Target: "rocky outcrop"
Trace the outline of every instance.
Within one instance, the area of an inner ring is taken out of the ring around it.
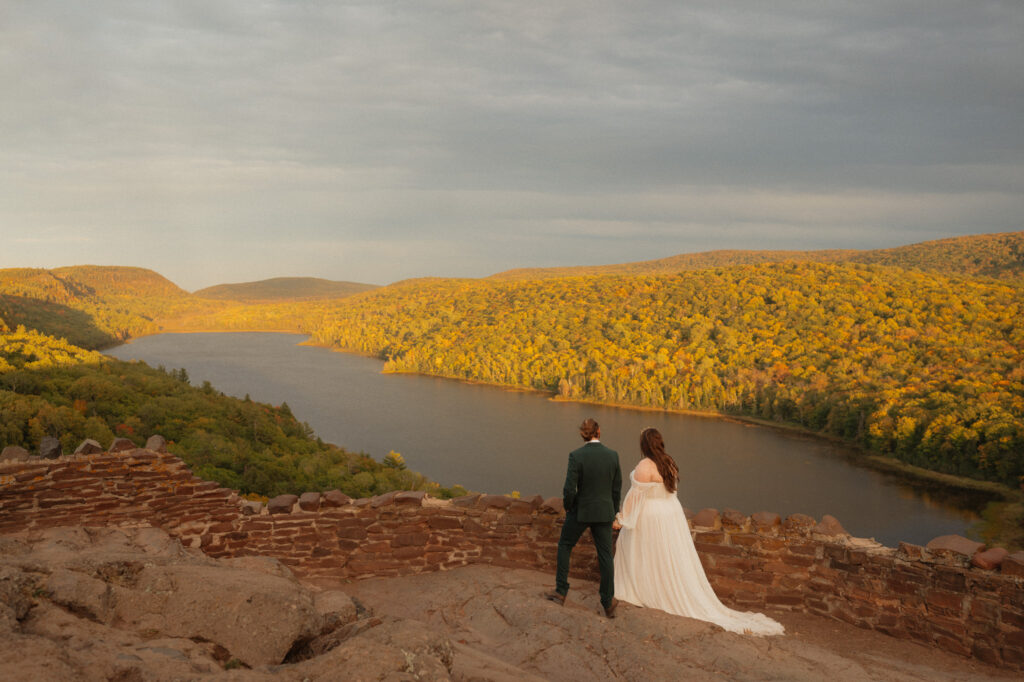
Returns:
[[[162,530],[149,528],[131,530],[66,528],[49,530],[31,539],[15,557],[2,559],[7,571],[20,572],[21,580],[34,583],[33,593],[67,612],[97,624],[164,637],[211,642],[247,665],[280,663],[297,640],[319,635],[320,620],[311,595],[277,561],[267,560],[246,565],[224,564],[195,551],[187,551]]]
[[[355,672],[399,672],[410,664],[404,652],[430,639],[429,651],[449,650],[447,663],[450,667],[450,643],[427,632],[424,627],[393,622],[363,642],[349,643],[373,617],[364,610],[362,626],[354,603],[343,591],[317,591],[299,583],[289,569],[276,560],[258,557],[217,560],[185,547],[158,528],[120,529],[70,527],[49,529],[20,540],[0,539],[0,653],[5,679],[190,679],[234,668],[249,668],[270,679],[303,679],[288,669],[302,657],[294,655],[314,639],[333,640],[318,651],[322,655],[345,644]],[[448,674],[444,658],[427,656],[418,666]],[[324,673],[337,662],[316,662],[308,655],[299,668]]]
[[[207,556],[254,562],[253,555],[276,560],[304,579],[394,577],[451,570],[473,565],[552,570],[562,514],[561,500],[474,494],[452,500],[438,500],[416,491],[396,491],[356,501],[336,492],[280,496],[266,506],[242,499],[234,492],[193,476],[181,460],[170,454],[132,448],[121,452],[0,463],[0,535],[31,536],[49,527],[73,524],[108,527],[157,526]],[[692,517],[694,541],[712,586],[726,603],[746,609],[776,608],[814,614],[1018,670],[1024,665],[1024,555],[981,552],[981,544],[947,537],[927,548],[906,543],[890,549],[870,540],[849,537],[837,520],[794,514],[786,518],[763,512],[749,517],[737,511],[705,509]],[[57,588],[82,590],[78,608],[100,622],[107,617],[100,585],[64,575],[55,578]],[[596,552],[586,539],[574,551],[572,578],[596,578]]]
[[[613,621],[602,617],[596,583],[575,580],[565,607],[541,598],[553,578],[550,573],[479,565],[415,576],[344,583],[324,580],[303,584],[280,561],[258,556],[213,560],[156,528],[121,529],[68,527],[47,529],[18,539],[0,538],[0,657],[3,679],[50,680],[337,680],[638,680],[801,680],[840,679],[933,681],[1011,679],[1004,671],[905,642],[803,614],[772,611],[788,627],[786,636],[761,639],[728,633],[714,625],[624,604]]]
[[[410,618],[422,623],[435,639],[444,636],[452,643],[451,679],[471,680],[558,680],[588,682],[599,680],[722,680],[863,680],[952,682],[956,680],[1012,679],[1012,674],[962,658],[845,624],[798,613],[769,610],[769,614],[785,623],[786,636],[763,638],[735,635],[710,624],[622,603],[613,622],[603,617],[595,582],[573,581],[566,604],[561,607],[540,597],[553,583],[552,573],[472,565],[449,572],[362,581],[342,587],[379,618]],[[436,649],[432,656],[445,660]]]

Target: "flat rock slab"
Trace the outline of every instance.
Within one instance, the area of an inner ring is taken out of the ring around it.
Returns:
[[[335,586],[381,617],[410,618],[425,623],[434,634],[445,633],[453,645],[452,679],[660,680],[690,679],[713,680],[929,680],[934,681],[1019,679],[1019,675],[911,642],[860,629],[841,622],[803,614],[772,610],[766,612],[786,626],[787,635],[763,638],[731,634],[714,625],[622,603],[613,621],[601,616],[596,583],[574,580],[565,607],[544,600],[541,595],[552,587],[553,576],[533,571],[472,565],[451,571],[401,578],[374,579]]]
[[[282,562],[264,556],[213,559],[186,547],[157,528],[54,528],[24,536],[0,538],[0,678],[24,680],[328,680],[710,680],[1018,680],[1019,675],[924,646],[809,615],[769,611],[788,628],[785,636],[760,638],[732,634],[710,624],[622,604],[614,621],[601,616],[596,584],[575,579],[565,607],[542,599],[552,582],[551,574],[518,569],[478,566],[417,576],[348,583],[321,579],[300,584]]]

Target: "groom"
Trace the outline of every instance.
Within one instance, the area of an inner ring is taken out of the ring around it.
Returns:
[[[555,591],[545,594],[546,598],[563,605],[569,589],[568,575],[571,552],[585,530],[589,528],[596,547],[600,572],[600,598],[606,616],[613,619],[618,602],[614,597],[614,568],[612,550],[612,523],[619,510],[622,476],[617,453],[600,443],[600,427],[594,419],[587,418],[580,426],[580,434],[586,444],[570,453],[563,493],[563,501],[566,514],[558,546]]]

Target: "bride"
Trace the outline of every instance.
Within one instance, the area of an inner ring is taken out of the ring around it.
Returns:
[[[621,528],[614,557],[615,597],[638,606],[656,608],[673,614],[712,622],[731,632],[759,635],[780,635],[785,631],[782,625],[762,614],[736,611],[723,605],[712,590],[698,557],[682,507],[675,493],[678,476],[678,466],[666,452],[661,434],[655,428],[646,428],[641,435],[642,460],[630,474],[631,485],[613,527]]]

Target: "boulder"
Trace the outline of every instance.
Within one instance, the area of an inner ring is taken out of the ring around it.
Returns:
[[[114,453],[127,451],[136,449],[136,445],[130,440],[126,438],[115,438],[108,449],[109,453]]]
[[[946,535],[937,537],[927,543],[926,548],[934,554],[940,556],[948,556],[961,555],[967,558],[971,558],[977,553],[985,548],[985,544],[957,535]]]
[[[7,461],[22,461],[26,460],[31,456],[28,450],[22,447],[14,445],[10,445],[3,448],[2,452],[0,452],[0,462]]]
[[[507,509],[510,513],[521,514],[531,514],[534,510],[534,506],[532,501],[528,499],[512,498],[510,504]]]
[[[693,524],[695,527],[710,528],[717,528],[721,526],[718,510],[713,508],[703,508],[693,518]]]
[[[263,508],[263,503],[260,501],[246,500],[242,505],[242,514],[246,516],[259,515]]]
[[[60,440],[51,436],[45,436],[40,440],[39,452],[40,456],[47,459],[56,459],[62,456],[63,452]]]
[[[452,498],[452,502],[455,506],[462,507],[473,507],[481,496],[481,494],[473,494]]]
[[[735,509],[727,508],[721,512],[721,519],[723,527],[734,529],[741,529],[747,524],[747,516]]]
[[[540,507],[540,511],[545,512],[559,514],[564,513],[563,499],[559,497],[551,497],[544,500]]]
[[[924,547],[902,541],[898,543],[897,555],[906,560],[921,560],[926,558],[926,551]]]
[[[972,565],[985,570],[994,570],[1000,567],[1009,553],[1005,548],[995,547],[975,554],[972,559]]]
[[[298,497],[298,506],[304,511],[314,512],[319,510],[321,502],[321,494],[318,492],[307,492]]]
[[[136,589],[117,594],[117,615],[125,623],[140,630],[155,630],[168,636],[211,641],[223,647],[234,657],[250,666],[280,664],[297,640],[318,635],[319,620],[310,593],[292,579],[246,569],[236,563],[230,571],[216,565],[179,565],[147,567],[139,574]]]
[[[329,507],[337,507],[344,506],[352,502],[352,498],[338,490],[332,490],[325,493],[321,502],[322,506]]]
[[[481,496],[477,502],[477,507],[480,508],[486,509],[491,507],[505,509],[511,506],[513,498],[503,495],[486,494]]]
[[[404,491],[397,494],[395,498],[395,502],[397,505],[410,506],[422,506],[426,495],[425,491]]]
[[[1024,577],[1024,551],[1019,551],[1004,557],[1001,566],[1001,573],[1005,575]]]
[[[99,442],[93,439],[84,439],[79,445],[74,452],[75,455],[88,455],[97,454],[103,452],[103,449]]]
[[[227,662],[232,657],[249,666],[280,665],[295,644],[320,634],[323,617],[315,608],[313,594],[296,580],[288,567],[273,558],[251,556],[220,561],[182,548],[179,542],[160,529],[58,528],[41,531],[16,558],[0,553],[0,599],[19,605],[18,600],[5,598],[12,584],[14,593],[35,598],[41,605],[33,608],[31,618],[38,619],[39,609],[60,609],[61,625],[53,630],[61,636],[75,619],[95,631],[103,625],[122,633],[106,641],[131,639],[131,633],[144,633],[149,646],[168,649],[165,654],[186,662],[190,655],[171,641],[209,643],[208,649],[219,648]],[[20,571],[24,565],[39,573],[38,590],[6,580],[11,570]],[[69,643],[69,650],[107,645],[81,634],[83,644]],[[0,622],[8,611],[25,611],[24,604],[16,610],[6,605]],[[86,679],[109,679],[107,673]],[[183,678],[180,672],[165,679]],[[335,610],[344,611],[343,603]]]
[[[535,495],[527,498],[523,498],[523,502],[524,501],[529,503],[533,509],[538,509],[545,501],[542,495]]]
[[[782,525],[783,531],[790,534],[805,535],[810,530],[816,526],[817,522],[814,518],[804,514],[796,513],[787,517]]]
[[[815,534],[830,536],[848,536],[850,535],[836,518],[826,513],[821,520],[811,531]]]
[[[270,499],[267,506],[270,514],[283,514],[291,513],[294,506],[298,501],[298,496],[291,494],[282,494]]]
[[[752,515],[751,519],[754,526],[757,530],[764,530],[777,527],[781,525],[781,518],[779,514],[775,513],[762,511]]]
[[[167,441],[162,435],[154,434],[148,438],[144,448],[154,452],[163,453],[167,453]]]
[[[399,491],[393,491],[375,496],[370,499],[370,505],[373,509],[392,504],[397,496]]]
[[[314,594],[314,605],[317,612],[323,620],[322,631],[326,632],[335,630],[339,627],[354,622],[357,618],[357,608],[351,597],[346,593],[336,590],[331,590]]]

